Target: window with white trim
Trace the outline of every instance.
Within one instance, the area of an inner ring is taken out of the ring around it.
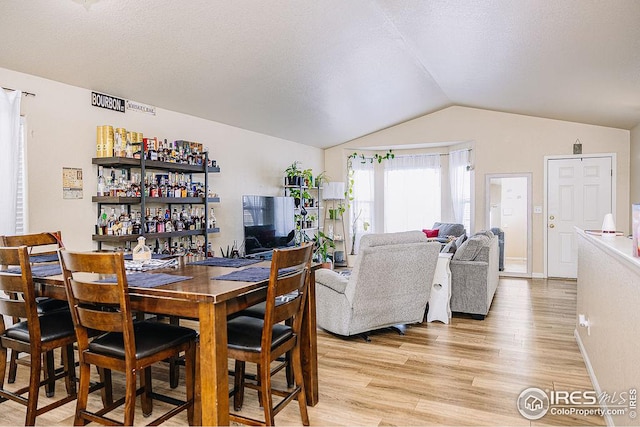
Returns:
[[[441,188],[440,155],[412,155],[410,156],[397,156],[393,159],[386,160],[384,164],[384,232],[397,232],[422,229],[430,226],[441,219]]]

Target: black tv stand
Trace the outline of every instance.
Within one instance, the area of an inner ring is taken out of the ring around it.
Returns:
[[[273,250],[268,250],[266,251],[258,252],[250,254],[245,255],[245,258],[251,259],[255,259],[272,260]]]

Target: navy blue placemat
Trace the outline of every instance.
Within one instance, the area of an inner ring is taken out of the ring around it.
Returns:
[[[232,267],[236,268],[245,266],[261,262],[262,260],[251,259],[231,258],[215,257],[207,258],[203,260],[187,263],[193,265],[217,266],[224,267]]]
[[[43,255],[35,254],[31,254],[29,257],[30,262],[33,263],[57,262],[58,262],[58,255],[56,254],[41,254]]]
[[[176,257],[176,255],[168,254],[152,254],[152,259],[166,259]],[[125,254],[124,256],[124,260],[131,260],[133,259],[132,254]]]
[[[128,287],[137,287],[150,288],[186,280],[192,279],[192,276],[184,276],[161,273],[131,273],[127,275]],[[116,283],[116,277],[100,280],[99,283]]]
[[[35,265],[31,267],[32,277],[45,277],[63,274],[60,265],[61,264],[53,264]],[[5,271],[6,273],[15,274],[21,274],[21,268],[15,267]]]
[[[270,267],[250,267],[242,270],[235,271],[231,273],[211,278],[214,280],[245,281],[248,282],[257,282],[269,279],[270,271]],[[284,274],[295,269],[291,268],[287,268],[279,270],[279,274]]]

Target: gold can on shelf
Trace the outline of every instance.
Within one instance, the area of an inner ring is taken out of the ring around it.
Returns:
[[[114,155],[117,157],[126,157],[126,150],[127,132],[125,128],[116,128],[114,135]]]
[[[103,140],[104,138],[103,147],[103,157],[112,157],[114,150],[114,127],[107,125],[102,126],[103,132]]]
[[[103,146],[104,142],[103,126],[97,126],[96,139],[96,157],[104,157],[104,150]]]

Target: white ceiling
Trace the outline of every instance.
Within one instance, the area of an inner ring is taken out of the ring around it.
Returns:
[[[629,129],[640,123],[640,1],[630,0],[294,0],[186,0],[83,0],[1,0],[0,5],[0,67],[11,69],[318,147],[332,146],[454,104]]]

